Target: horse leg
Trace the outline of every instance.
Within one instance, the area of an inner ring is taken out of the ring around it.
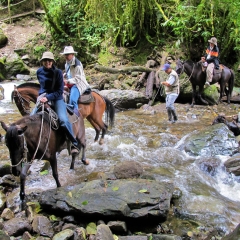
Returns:
[[[57,163],[56,154],[57,153],[53,154],[53,158],[50,160],[50,164],[52,169],[52,174],[56,182],[57,187],[61,187],[61,185],[59,181],[57,167]]]
[[[192,100],[191,107],[195,107],[194,106],[196,103],[196,85],[192,84],[192,89],[193,91],[192,96]]]
[[[88,115],[87,119],[91,124],[94,128],[96,132],[95,139],[94,137],[94,142],[97,142],[99,138],[101,130],[101,129],[98,124],[96,124],[94,120],[89,116]]]
[[[208,102],[202,98],[202,94],[204,86],[205,85],[201,85],[200,87],[199,85],[199,98],[202,103],[206,105],[208,105]]]
[[[225,85],[221,80],[220,85],[220,95],[218,101],[218,103],[222,103],[222,98],[224,94],[224,90],[225,86],[223,85]]]
[[[86,159],[85,150],[86,152],[86,144],[84,145],[83,143],[82,145],[82,159],[81,160],[84,165],[89,165],[89,161]]]
[[[107,131],[108,127],[108,125],[104,123],[103,122],[104,126],[102,129],[102,134],[100,139],[99,142],[100,145],[104,144],[104,137]]]
[[[27,174],[28,171],[31,165],[27,163],[25,163],[22,169],[20,176],[20,199],[22,203],[21,207],[22,209],[23,211],[25,207],[25,185]]]
[[[74,168],[76,157],[80,156],[78,155],[80,154],[73,154],[72,157],[71,166],[70,164],[70,169],[73,170]],[[80,150],[80,149],[79,148],[79,150]]]

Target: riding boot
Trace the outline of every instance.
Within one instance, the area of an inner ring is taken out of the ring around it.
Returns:
[[[168,108],[167,107],[168,119],[170,121],[172,121],[172,110]]]
[[[171,110],[173,116],[173,120],[172,123],[175,123],[178,119],[175,109]]]

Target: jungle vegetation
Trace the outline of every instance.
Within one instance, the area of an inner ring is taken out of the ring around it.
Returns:
[[[76,46],[82,55],[87,52],[93,53],[100,51],[101,43],[106,39],[110,41],[113,46],[137,47],[142,42],[147,42],[155,46],[163,46],[167,44],[184,47],[193,59],[197,51],[201,55],[208,44],[207,40],[213,36],[218,39],[218,43],[221,53],[221,61],[232,64],[237,61],[240,48],[240,37],[239,33],[240,27],[240,0],[120,0],[38,0],[42,6],[46,13],[45,18],[45,22],[50,30],[52,37],[56,44],[63,46],[69,44]],[[13,0],[1,0],[9,2]]]

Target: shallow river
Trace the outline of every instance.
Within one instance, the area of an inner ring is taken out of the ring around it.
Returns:
[[[237,114],[240,108],[237,104],[213,106],[215,107],[200,106],[191,109],[189,104],[176,104],[179,117],[179,121],[175,124],[170,124],[166,122],[167,115],[163,103],[160,107],[165,110],[161,113],[154,114],[152,111],[134,110],[116,113],[115,127],[109,131],[105,138],[105,144],[101,146],[93,141],[95,133],[87,121],[85,122],[87,141],[87,148],[86,155],[91,164],[87,166],[82,165],[80,161],[76,162],[75,166],[75,170],[69,170],[70,164],[70,158],[64,150],[58,157],[58,166],[60,181],[62,185],[73,185],[85,180],[96,179],[99,172],[110,172],[116,163],[128,160],[133,160],[142,164],[146,172],[154,176],[158,181],[165,182],[172,182],[176,188],[181,189],[186,207],[198,211],[209,211],[226,216],[229,220],[229,226],[234,227],[240,222],[240,178],[234,177],[226,173],[223,167],[223,162],[227,160],[230,156],[216,156],[220,161],[220,165],[217,169],[217,174],[211,175],[202,169],[198,163],[199,157],[190,157],[185,152],[181,152],[176,148],[182,139],[195,130],[200,130],[210,125],[217,113],[223,112],[227,115]],[[15,105],[11,103],[11,92],[15,83],[10,82],[1,84],[5,90],[5,99],[0,102],[0,107],[1,119],[6,123],[11,123],[21,117]],[[26,192],[44,190],[57,187],[56,186],[50,169],[49,174],[42,176],[37,172],[33,170],[33,173],[28,176],[26,184]],[[1,159],[9,159],[8,151],[3,142],[0,146]],[[4,130],[0,127],[0,133],[4,135]]]

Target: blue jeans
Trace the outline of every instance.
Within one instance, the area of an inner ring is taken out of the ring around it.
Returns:
[[[72,143],[72,144],[77,146],[78,144],[78,143],[74,136],[73,132],[72,125],[69,121],[67,113],[66,105],[63,99],[59,100],[54,101],[54,109],[58,116],[60,124],[60,126],[64,128],[67,137]]]
[[[74,109],[78,109],[78,100],[80,96],[80,93],[76,85],[72,86],[70,93],[69,102],[69,104],[74,106]]]
[[[166,97],[166,108],[168,109],[175,110],[174,106],[174,102],[175,102],[178,96],[179,95],[173,94],[168,94]]]
[[[72,125],[69,121],[67,113],[66,105],[63,99],[61,99],[53,102],[53,106],[55,111],[58,116],[60,125],[65,131],[65,133],[67,137],[72,143],[72,144],[77,146],[78,144],[78,142],[74,136],[73,132]],[[34,107],[30,115],[32,115],[36,113],[38,108]]]

